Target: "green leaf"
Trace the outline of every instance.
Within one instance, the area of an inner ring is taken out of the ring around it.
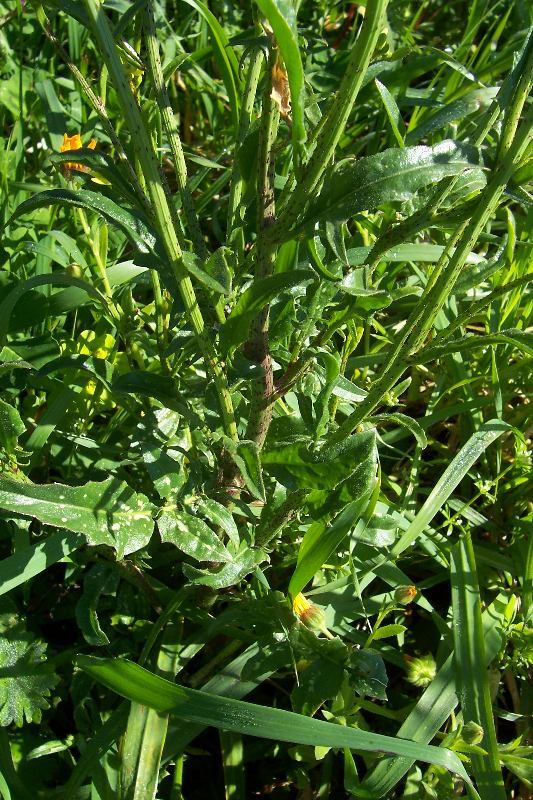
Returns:
[[[46,643],[33,640],[32,634],[20,633],[0,638],[0,726],[7,726],[14,722],[19,728],[24,724],[24,720],[37,723],[41,721],[42,710],[49,708],[48,698],[52,689],[57,684],[57,678],[45,664]]]
[[[43,523],[84,534],[90,545],[107,545],[116,548],[118,558],[141,549],[149,542],[153,531],[152,506],[144,495],[135,493],[128,485],[114,478],[99,482],[92,482],[76,487],[59,484],[40,485],[19,482],[0,475],[0,508],[39,519]]]
[[[230,587],[238,583],[251,572],[263,561],[267,560],[266,553],[262,550],[250,548],[245,542],[241,547],[241,551],[234,556],[231,562],[225,564],[219,569],[215,571],[201,571],[185,563],[182,570],[192,583],[211,587],[216,590]]]
[[[353,451],[356,467],[349,479],[353,500],[341,511],[329,526],[324,520],[315,521],[307,530],[299,550],[297,565],[289,584],[288,592],[293,598],[300,592],[332,554],[337,551],[340,545],[366,508],[374,488],[376,477],[377,459],[376,436],[374,430],[359,435],[359,449]]]
[[[388,679],[384,662],[382,656],[377,652],[369,648],[352,652],[350,658],[350,683],[360,696],[372,696],[381,699],[386,700],[386,691]]]
[[[301,231],[320,220],[345,221],[358,212],[375,209],[385,203],[409,200],[420,189],[438,182],[448,176],[452,176],[480,163],[480,155],[477,148],[449,140],[445,140],[434,147],[424,146],[388,149],[378,154],[357,159],[351,158],[342,160],[326,173],[322,189],[317,198],[312,199],[304,216],[292,233]]]
[[[75,614],[77,623],[86,642],[94,646],[103,646],[109,644],[109,640],[100,625],[97,613],[97,607],[101,593],[109,593],[116,589],[119,579],[117,573],[105,564],[96,564],[85,576],[83,582],[83,592],[76,606]]]
[[[119,165],[115,163],[109,155],[98,150],[83,148],[75,151],[75,160],[72,151],[67,151],[63,153],[55,153],[50,156],[51,163],[58,165],[75,162],[91,168],[92,173],[97,177],[101,176],[112,185],[114,193],[118,194],[132,206],[140,206],[140,199],[132,189],[132,185],[124,175]],[[75,173],[82,175],[84,173]]]
[[[472,754],[471,759],[478,789],[482,800],[505,800],[506,792],[500,764],[487,670],[479,667],[487,662],[485,650],[481,610],[481,602],[474,551],[470,535],[466,534],[451,550],[452,624],[454,636],[454,657],[459,695],[465,723],[475,722],[485,731],[480,746],[486,751],[487,755]]]
[[[297,163],[301,161],[303,147],[306,137],[304,121],[304,73],[299,48],[295,4],[288,0],[255,0],[258,6],[272,27],[287,73],[289,84],[291,99],[293,144]]]
[[[273,740],[338,748],[347,748],[369,752],[388,752],[439,765],[458,774],[471,786],[471,782],[457,755],[446,749],[420,744],[302,716],[293,712],[267,707],[183,687],[157,676],[129,661],[118,659],[99,659],[80,655],[77,660],[78,666],[113,691],[135,702],[147,705],[162,713],[170,713],[190,722]]]
[[[401,117],[397,103],[385,85],[383,84],[376,78],[374,81],[382,100],[384,106],[395,138],[400,148],[404,148],[404,139],[400,130],[400,128],[405,129],[405,126]]]
[[[85,544],[85,539],[82,535],[70,533],[58,533],[50,536],[34,545],[22,549],[0,562],[0,595],[8,592],[20,585],[25,583]]]
[[[227,451],[238,468],[245,482],[246,487],[255,499],[266,501],[265,489],[263,480],[261,458],[258,446],[255,441],[243,440],[236,442],[225,437],[224,442]]]
[[[208,26],[214,53],[229,99],[235,129],[237,132],[239,121],[240,97],[237,89],[239,70],[237,60],[223,28],[205,3],[200,0],[183,0],[189,5],[198,11],[205,20]]]
[[[418,512],[407,529],[392,549],[392,554],[396,556],[403,552],[421,534],[441,508],[451,494],[479,457],[492,442],[511,429],[510,425],[500,420],[491,420],[481,426],[479,430],[471,436],[467,442],[456,455],[435,485],[422,507]]]
[[[381,627],[376,630],[372,635],[372,641],[380,640],[382,639],[400,635],[402,633],[406,630],[405,626],[401,624],[390,624]]]
[[[66,274],[50,274],[48,275],[35,275],[17,284],[4,298],[0,304],[0,348],[5,346],[7,336],[12,312],[20,298],[27,292],[39,286],[50,285],[64,285],[76,287],[100,302],[107,309],[107,302],[104,296],[90,284],[82,280]]]
[[[223,529],[232,543],[238,548],[240,540],[238,529],[232,514],[228,509],[220,503],[208,497],[201,497],[196,504],[197,511],[214,525]]]
[[[172,543],[182,551],[198,561],[229,562],[233,560],[233,556],[226,548],[215,532],[202,520],[186,512],[176,510],[174,511],[165,511],[159,518],[157,522],[162,541]]]
[[[372,417],[372,421],[373,423],[381,421],[388,422],[392,422],[409,430],[414,436],[419,447],[423,449],[427,446],[427,437],[424,431],[418,422],[414,419],[406,415],[399,412],[388,413],[378,414]]]
[[[295,270],[277,274],[257,280],[240,296],[235,306],[220,330],[220,338],[222,349],[226,353],[246,340],[252,322],[257,313],[274,298],[288,289],[302,284],[313,279],[315,274],[310,270]]]
[[[25,432],[26,428],[18,412],[14,407],[0,399],[0,447],[10,454],[14,453],[17,446],[18,438]]]
[[[40,192],[26,200],[18,206],[6,224],[6,226],[22,215],[43,207],[58,204],[74,206],[97,212],[111,224],[121,229],[131,242],[142,255],[150,257],[150,261],[153,266],[160,266],[164,262],[157,250],[157,240],[153,231],[139,212],[128,211],[104,195],[90,190],[54,189]]]

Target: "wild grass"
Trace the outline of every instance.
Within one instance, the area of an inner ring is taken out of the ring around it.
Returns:
[[[362,4],[260,0],[252,4],[195,0],[17,1],[17,7],[0,0],[0,225],[0,796],[10,799],[178,800],[271,798],[529,798],[533,787],[530,743],[533,555],[530,466],[531,324],[531,169],[533,49],[530,8],[520,0],[418,3],[371,0]]]

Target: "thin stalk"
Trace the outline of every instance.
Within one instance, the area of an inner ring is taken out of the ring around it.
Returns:
[[[369,273],[373,272],[377,266],[381,257],[387,250],[404,241],[408,237],[421,231],[431,226],[438,226],[440,220],[437,212],[457,183],[459,176],[454,176],[443,181],[433,194],[423,209],[384,233],[375,243],[368,257]],[[533,32],[528,38],[523,48],[520,60],[500,88],[497,95],[493,100],[485,115],[481,120],[472,139],[472,144],[477,147],[482,144],[499,117],[509,89],[518,78],[517,88],[520,92],[520,85],[528,81],[531,70],[531,61],[533,49]],[[512,119],[514,124],[506,126],[507,135],[501,139],[499,151],[500,160],[503,153],[508,149],[509,143],[514,135],[520,114]],[[512,131],[511,139],[508,138]]]
[[[298,219],[309,199],[317,189],[321,179],[334,154],[360,90],[380,33],[383,27],[388,0],[369,0],[366,6],[365,18],[351,54],[348,65],[337,95],[329,107],[313,154],[303,169],[303,177],[292,194],[282,215],[271,231],[270,238],[274,240],[280,231],[290,229]]]
[[[272,73],[277,55],[276,49],[272,48],[268,62],[259,140],[258,209],[257,227],[258,233],[255,260],[255,281],[260,280],[272,275],[275,253],[275,248],[265,240],[267,232],[274,222],[275,216],[273,147],[277,134],[279,121],[279,106],[272,98]],[[261,377],[252,382],[252,393],[246,437],[254,441],[261,447],[265,440],[272,416],[271,396],[274,390],[273,371],[269,343],[269,304],[259,312],[252,325],[250,335],[244,350],[248,358],[261,367]]]
[[[160,111],[164,129],[169,143],[185,216],[195,253],[202,259],[207,260],[208,252],[201,230],[199,221],[187,183],[188,177],[186,164],[176,119],[170,101],[164,79],[154,18],[153,4],[149,2],[145,8],[143,22],[144,26],[150,76],[155,89],[156,101]]]
[[[480,196],[474,213],[470,221],[459,226],[443,254],[435,270],[439,277],[432,285],[428,285],[422,297],[407,321],[403,334],[390,355],[380,376],[365,399],[340,427],[331,438],[331,443],[340,442],[380,404],[385,394],[391,389],[407,367],[409,356],[420,348],[437,315],[451,292],[469,254],[488,221],[495,211],[502,193],[515,165],[524,154],[532,138],[531,128],[533,113],[532,108],[524,121],[502,162],[494,171],[492,179]],[[515,94],[515,103],[523,106],[528,93]],[[509,119],[515,119],[513,113]]]
[[[136,153],[142,166],[155,222],[167,255],[170,267],[179,290],[188,320],[191,325],[206,363],[207,369],[214,381],[220,404],[225,432],[234,440],[238,439],[232,401],[225,374],[213,344],[205,330],[204,320],[190,279],[184,261],[173,220],[173,216],[155,154],[140,110],[135,100],[115,44],[108,19],[98,0],[84,0],[84,5],[88,13],[99,49],[113,82]]]
[[[239,159],[239,151],[246,137],[253,119],[254,104],[263,58],[263,51],[259,49],[252,54],[248,67],[245,83],[244,92],[240,113],[239,125],[233,160],[227,223],[227,242],[232,243],[234,231],[237,225],[237,212],[241,202],[244,186]]]
[[[105,99],[101,99],[96,95],[88,82],[77,66],[71,61],[69,56],[53,32],[42,7],[38,7],[37,12],[38,19],[46,36],[80,85],[91,106],[100,119],[104,130],[109,137],[121,162],[128,171],[130,179],[135,187],[140,200],[146,205],[146,198],[133,168],[109,118],[105,105]]]

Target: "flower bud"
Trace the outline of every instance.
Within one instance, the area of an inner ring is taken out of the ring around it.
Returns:
[[[298,618],[309,628],[316,629],[326,633],[327,629],[325,625],[325,613],[321,608],[312,603],[300,592],[294,599],[293,604],[293,611]]]
[[[431,653],[421,657],[406,657],[407,675],[407,680],[415,686],[424,688],[428,686],[436,676],[436,661]]]
[[[484,729],[477,723],[473,721],[470,721],[464,725],[461,731],[461,737],[466,744],[473,745],[477,745],[481,743],[484,737]]]
[[[395,590],[394,597],[395,602],[401,605],[406,605],[413,601],[417,594],[417,588],[413,585],[404,585],[400,586]]]

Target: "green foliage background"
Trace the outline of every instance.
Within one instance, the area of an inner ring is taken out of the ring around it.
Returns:
[[[0,795],[4,798],[148,799],[367,798],[529,797],[533,784],[530,743],[533,552],[530,467],[531,325],[531,91],[533,71],[531,8],[520,0],[457,2],[343,2],[152,0],[0,1],[0,760]],[[80,133],[83,149],[61,152],[65,137]]]

